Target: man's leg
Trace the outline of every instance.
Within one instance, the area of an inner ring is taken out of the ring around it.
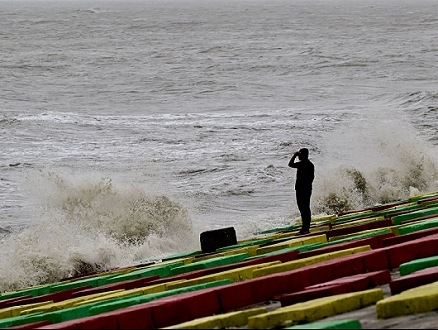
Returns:
[[[311,219],[310,200],[312,191],[308,191],[296,191],[296,195],[297,203],[299,210],[301,214],[302,222],[302,227],[301,232],[308,232],[310,228]]]

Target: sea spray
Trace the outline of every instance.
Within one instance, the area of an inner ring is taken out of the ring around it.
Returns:
[[[52,172],[40,172],[39,175],[33,173],[31,181],[39,192],[40,204],[36,204],[36,211],[31,225],[18,233],[13,233],[0,241],[0,288],[1,292],[57,281],[65,277],[93,271],[101,271],[151,260],[157,260],[166,255],[199,249],[199,239],[193,230],[189,212],[184,205],[168,196],[145,190],[137,186],[116,182],[108,177],[90,177],[86,175],[73,176]]]
[[[378,115],[375,119],[359,121],[341,131],[333,132],[325,145],[327,152],[325,158],[325,167],[317,168],[312,205],[313,213],[337,213],[350,209],[357,209],[404,199],[414,195],[438,190],[438,160],[431,146],[421,140],[411,127],[400,121],[379,121]]]

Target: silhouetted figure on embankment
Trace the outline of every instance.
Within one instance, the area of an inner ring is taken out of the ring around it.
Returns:
[[[301,235],[309,233],[311,218],[310,202],[312,191],[312,185],[314,178],[314,164],[308,159],[309,153],[308,148],[303,148],[298,151],[294,153],[288,165],[293,168],[297,168],[297,174],[296,179],[295,186],[297,205],[301,215],[302,223],[302,227],[298,234]],[[299,162],[295,162],[297,157],[299,158]]]

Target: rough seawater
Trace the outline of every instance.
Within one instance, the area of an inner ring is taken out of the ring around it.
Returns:
[[[438,0],[168,0],[66,1],[0,1],[0,292],[57,280],[75,273],[85,266],[100,270],[151,260],[176,253],[200,249],[200,232],[234,225],[239,240],[263,229],[292,224],[299,218],[293,187],[296,172],[286,165],[294,151],[307,146],[317,171],[311,205],[314,216],[354,209],[438,190],[438,17]]]

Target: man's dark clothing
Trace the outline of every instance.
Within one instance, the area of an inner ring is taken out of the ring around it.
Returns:
[[[291,167],[296,168],[297,168],[297,173],[295,185],[295,190],[312,190],[312,185],[314,178],[314,166],[312,162],[308,159],[305,159],[295,163],[291,164]]]
[[[297,175],[295,185],[297,203],[299,210],[301,214],[302,222],[302,227],[301,231],[305,232],[309,231],[310,227],[311,219],[310,200],[312,192],[312,185],[314,178],[314,165],[309,159],[305,159],[298,162],[289,165],[290,167],[297,168]]]

